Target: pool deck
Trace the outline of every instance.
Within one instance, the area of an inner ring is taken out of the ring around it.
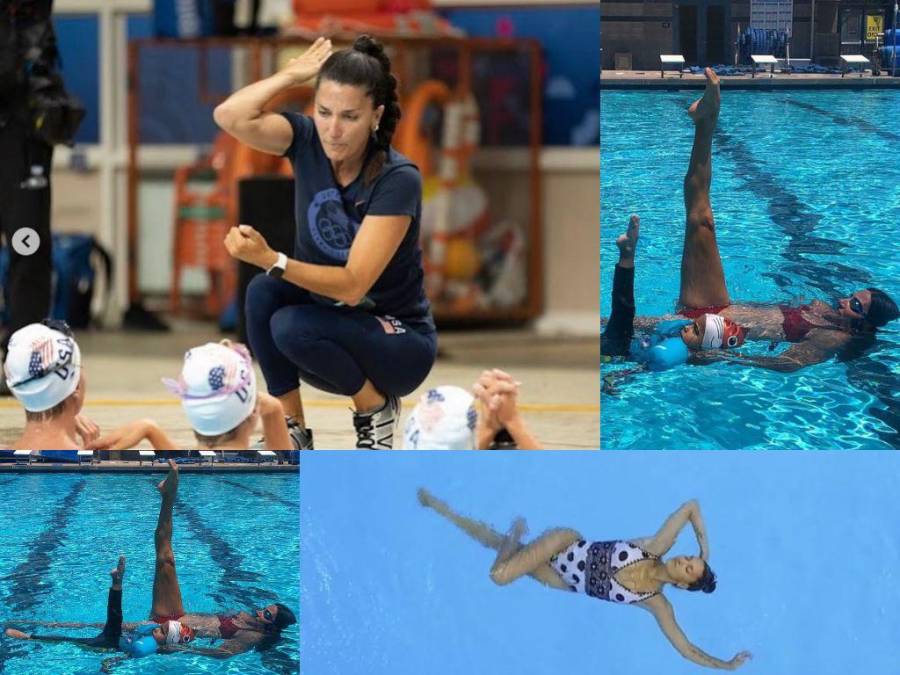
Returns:
[[[777,71],[772,78],[768,72],[758,71],[755,78],[749,75],[735,76],[720,76],[722,89],[758,89],[762,90],[785,89],[900,89],[900,77],[881,76],[875,77],[866,72],[861,78],[857,72],[850,72],[844,77],[838,74],[784,74]],[[620,71],[606,70],[601,72],[600,85],[602,89],[628,89],[653,90],[702,89],[705,85],[705,77],[701,74],[684,73],[683,77],[679,77],[676,70],[667,70],[664,78],[660,77],[660,71]]]
[[[90,464],[60,463],[38,461],[28,464],[0,463],[0,474],[6,473],[168,473],[168,465],[163,462],[146,462],[142,465],[132,461],[106,461]],[[252,463],[206,462],[201,465],[197,463],[179,463],[179,472],[184,473],[294,473],[299,472],[299,464],[280,464],[272,462]]]

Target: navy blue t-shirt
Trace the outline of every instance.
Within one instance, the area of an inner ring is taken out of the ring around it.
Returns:
[[[392,149],[379,175],[364,186],[364,171],[348,186],[342,187],[337,183],[312,119],[302,114],[288,112],[283,114],[293,128],[293,140],[284,155],[292,161],[295,178],[296,239],[293,257],[297,260],[320,265],[345,265],[351,245],[366,215],[391,216],[411,216],[411,223],[396,252],[359,306],[377,315],[390,315],[407,323],[419,330],[434,330],[434,324],[424,287],[424,276],[419,238],[422,202],[422,181],[418,169],[404,156]],[[315,300],[324,304],[335,304],[335,300],[312,293]]]

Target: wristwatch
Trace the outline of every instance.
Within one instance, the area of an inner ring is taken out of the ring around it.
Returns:
[[[267,275],[277,278],[281,278],[285,272],[288,259],[286,254],[279,252],[277,260],[271,267],[266,270]]]

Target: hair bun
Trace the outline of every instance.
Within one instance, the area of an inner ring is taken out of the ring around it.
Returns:
[[[352,48],[354,50],[376,59],[382,67],[385,73],[391,73],[391,64],[382,44],[369,35],[365,34],[358,37],[354,42]]]

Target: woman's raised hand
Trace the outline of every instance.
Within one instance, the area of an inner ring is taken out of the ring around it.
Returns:
[[[316,76],[322,65],[333,52],[331,40],[320,37],[302,54],[290,60],[281,72],[289,76],[295,85],[301,84]]]

